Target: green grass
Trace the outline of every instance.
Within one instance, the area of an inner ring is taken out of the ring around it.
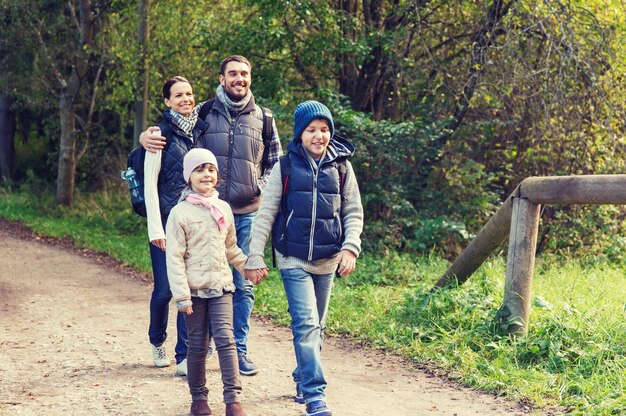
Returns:
[[[462,287],[431,293],[432,285],[446,269],[449,263],[433,256],[420,258],[394,253],[381,257],[365,254],[359,260],[357,270],[350,278],[336,280],[328,323],[328,333],[344,334],[361,343],[395,352],[416,363],[426,364],[462,383],[489,392],[497,392],[542,408],[573,415],[626,415],[626,279],[622,266],[599,261],[563,259],[548,257],[538,258],[533,285],[533,304],[528,335],[518,338],[510,338],[498,334],[494,319],[502,302],[505,262],[498,258],[487,261]],[[142,271],[150,271],[145,220],[132,214],[126,196],[112,194],[78,195],[74,209],[60,209],[41,191],[36,199],[27,193],[0,191],[0,216],[21,222],[42,234],[73,239],[78,246],[104,252]],[[255,311],[284,325],[289,323],[286,301],[277,270],[272,270],[269,279],[257,286]]]

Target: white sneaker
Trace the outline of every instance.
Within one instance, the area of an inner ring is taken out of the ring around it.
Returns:
[[[156,367],[166,367],[170,365],[170,362],[167,356],[164,345],[157,347],[152,344],[152,355],[153,361]]]
[[[176,365],[176,370],[174,374],[176,376],[187,376],[187,360],[185,357],[185,359]]]

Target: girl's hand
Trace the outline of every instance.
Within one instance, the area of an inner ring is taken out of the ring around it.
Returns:
[[[187,315],[191,315],[193,313],[192,306],[188,306],[188,307],[178,309],[178,311],[182,313],[186,313]]]
[[[340,251],[336,258],[336,263],[339,265],[338,272],[342,277],[346,277],[352,273],[355,269],[356,263],[356,255],[349,250],[344,249]]]
[[[166,250],[166,240],[164,239],[158,239],[156,240],[152,240],[151,243],[152,244],[160,249],[165,252]]]
[[[264,269],[246,269],[244,273],[245,278],[251,282],[256,285],[260,283],[261,282],[263,278],[267,277],[268,273],[268,269],[266,268]]]

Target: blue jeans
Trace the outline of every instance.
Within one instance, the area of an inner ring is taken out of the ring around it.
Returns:
[[[233,301],[233,317],[234,335],[238,354],[247,354],[247,344],[250,327],[250,318],[254,303],[253,284],[237,271],[233,269],[233,278],[236,289]],[[237,244],[242,250],[244,254],[248,255],[251,238],[251,232],[252,222],[256,213],[244,214],[234,215],[235,224],[237,236]]]
[[[295,353],[297,366],[292,375],[295,382],[300,384],[306,403],[325,399],[324,393],[327,383],[323,373],[321,362],[322,336],[327,316],[334,275],[330,274],[319,275],[309,273],[302,269],[281,269],[282,279],[288,302]]]
[[[166,259],[166,254],[159,248],[149,243],[154,281],[154,286],[150,302],[150,320],[148,332],[150,343],[156,346],[162,345],[167,338],[167,329],[169,310],[169,304],[172,297],[167,276]],[[177,319],[177,342],[175,348],[175,356],[177,365],[187,357],[187,332],[184,314],[178,312]]]

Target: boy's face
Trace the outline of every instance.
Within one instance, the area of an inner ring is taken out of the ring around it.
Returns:
[[[326,119],[315,119],[309,123],[302,133],[301,138],[304,147],[314,160],[318,160],[323,156],[330,141],[331,135],[329,124]]]
[[[251,84],[251,76],[250,67],[245,63],[230,60],[224,69],[224,75],[220,75],[220,82],[224,89],[227,95],[232,101],[237,102],[244,98],[246,96]]]
[[[211,194],[212,189],[216,186],[218,178],[218,170],[213,164],[205,163],[195,168],[191,173],[189,179],[192,190],[196,192],[207,196]]]

